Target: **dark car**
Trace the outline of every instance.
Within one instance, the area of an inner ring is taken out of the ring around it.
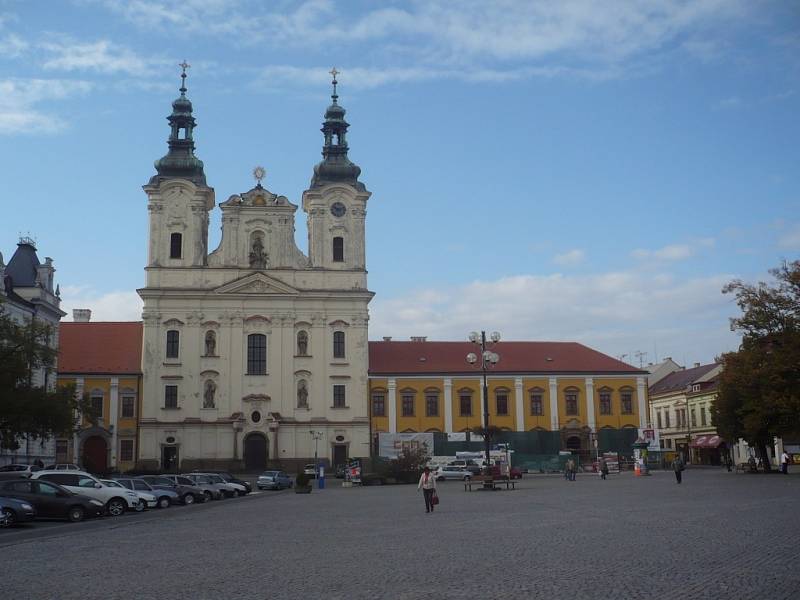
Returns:
[[[186,505],[192,504],[195,502],[204,502],[207,498],[203,489],[193,484],[181,480],[177,480],[173,477],[146,475],[138,477],[155,489],[171,490],[177,494],[180,502]]]
[[[32,473],[41,470],[41,468],[35,465],[11,464],[0,467],[0,480],[17,479],[30,477]]]
[[[513,480],[514,479],[521,479],[523,475],[521,470],[517,467],[509,467],[509,478]],[[492,475],[493,479],[505,479],[506,477],[501,474],[501,467],[496,465],[492,467]]]
[[[252,492],[252,485],[248,482],[244,480],[239,479],[233,476],[230,472],[214,470],[200,470],[196,469],[192,472],[199,473],[210,473],[218,475],[222,477],[226,482],[238,484],[244,486],[246,490],[245,494]]]
[[[21,479],[10,481],[0,482],[0,495],[13,498],[27,502],[33,506],[36,511],[37,518],[58,519],[66,519],[73,522],[81,521],[85,518],[99,517],[105,514],[105,506],[103,502],[80,494],[76,494],[57,484],[48,481],[40,480]]]
[[[195,501],[204,502],[219,499],[222,495],[221,491],[211,484],[203,483],[193,480],[190,476],[182,475],[163,475],[162,477],[170,480],[177,485],[192,489],[194,494],[195,493],[200,495],[195,497]]]
[[[0,527],[11,527],[19,523],[35,520],[36,512],[34,508],[29,502],[7,497],[0,495]]]

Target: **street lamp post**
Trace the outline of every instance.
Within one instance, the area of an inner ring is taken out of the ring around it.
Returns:
[[[318,452],[318,442],[324,434],[324,432],[316,430],[310,430],[310,434],[315,442],[315,452],[314,457],[315,473],[315,477],[319,482],[319,475]]]
[[[483,394],[483,424],[485,448],[485,458],[487,475],[491,476],[490,442],[489,435],[489,404],[487,374],[488,369],[497,364],[500,358],[498,354],[487,349],[487,342],[485,330],[480,332],[472,332],[468,339],[473,343],[480,346],[480,362],[478,357],[475,353],[471,352],[467,355],[466,359],[469,364],[474,365],[478,364],[482,372]],[[499,332],[493,332],[490,337],[491,343],[495,344],[500,341],[500,336]]]

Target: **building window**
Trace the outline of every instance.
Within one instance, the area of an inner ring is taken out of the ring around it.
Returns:
[[[662,415],[661,411],[657,411],[656,415],[657,421],[657,427],[660,431],[662,428]]]
[[[672,449],[672,440],[667,438],[666,443],[668,449]]]
[[[165,388],[165,398],[164,407],[168,409],[174,409],[178,408],[178,385],[166,385]]]
[[[170,258],[175,259],[180,259],[182,256],[182,234],[178,233],[172,233],[170,236]]]
[[[69,444],[68,440],[64,439],[56,439],[56,445],[55,449],[56,457],[57,462],[67,462],[68,450]]]
[[[459,396],[460,410],[460,416],[467,417],[472,416],[472,396],[469,394],[462,394]]]
[[[134,439],[120,439],[120,461],[125,462],[132,462],[134,459]]]
[[[437,417],[439,414],[439,397],[437,393],[429,393],[425,395],[426,401],[426,417]]]
[[[403,417],[410,417],[414,416],[414,394],[403,394],[401,398],[402,404],[402,413],[401,413]]]
[[[121,405],[121,418],[133,418],[135,415],[135,397],[130,395],[123,395]]]
[[[333,252],[333,262],[344,262],[344,237],[334,237],[332,242]]]
[[[701,406],[700,411],[701,422],[701,426],[707,426],[706,408],[705,406]]]
[[[337,384],[333,386],[333,408],[346,408],[346,398],[345,385],[341,384]]]
[[[599,406],[601,415],[612,415],[611,392],[607,390],[602,390],[599,394]]]
[[[345,358],[345,333],[342,331],[335,331],[333,334],[333,354],[334,358]]]
[[[380,394],[373,394],[372,399],[372,416],[385,416],[385,397],[382,393]]]
[[[692,427],[697,427],[696,410],[695,408],[692,408],[690,414]]]
[[[543,405],[543,396],[541,391],[533,391],[530,395],[530,408],[532,416],[544,416]]]
[[[501,416],[508,415],[508,396],[506,392],[496,393],[496,415]]]
[[[297,337],[297,356],[308,356],[308,333],[303,330],[298,332]]]
[[[179,331],[175,330],[167,330],[166,347],[166,358],[179,358],[179,342],[180,336]]]
[[[665,428],[669,429],[670,427],[671,429],[671,419],[670,410],[667,408],[664,412],[665,424]]]
[[[90,406],[93,418],[99,418],[103,417],[104,394],[100,391],[93,391],[90,396]]]
[[[628,391],[624,391],[620,393],[621,413],[624,415],[628,415],[633,414],[632,392]]]
[[[566,415],[571,416],[578,416],[578,394],[577,390],[565,390],[565,407]]]
[[[250,334],[247,338],[247,375],[262,375],[266,374],[266,364],[267,360],[266,345],[266,335],[262,334]]]

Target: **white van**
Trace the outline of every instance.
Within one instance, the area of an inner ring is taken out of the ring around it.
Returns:
[[[34,473],[31,479],[41,479],[58,484],[75,493],[99,500],[105,504],[107,512],[112,516],[122,515],[128,508],[135,509],[139,503],[139,499],[135,492],[123,488],[111,487],[105,485],[92,475],[83,471],[67,470],[42,470]]]

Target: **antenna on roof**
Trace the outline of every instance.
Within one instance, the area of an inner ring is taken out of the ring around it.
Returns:
[[[641,368],[643,367],[643,363],[644,359],[647,355],[647,352],[645,352],[637,350],[634,354],[635,357],[638,358],[640,367]]]

